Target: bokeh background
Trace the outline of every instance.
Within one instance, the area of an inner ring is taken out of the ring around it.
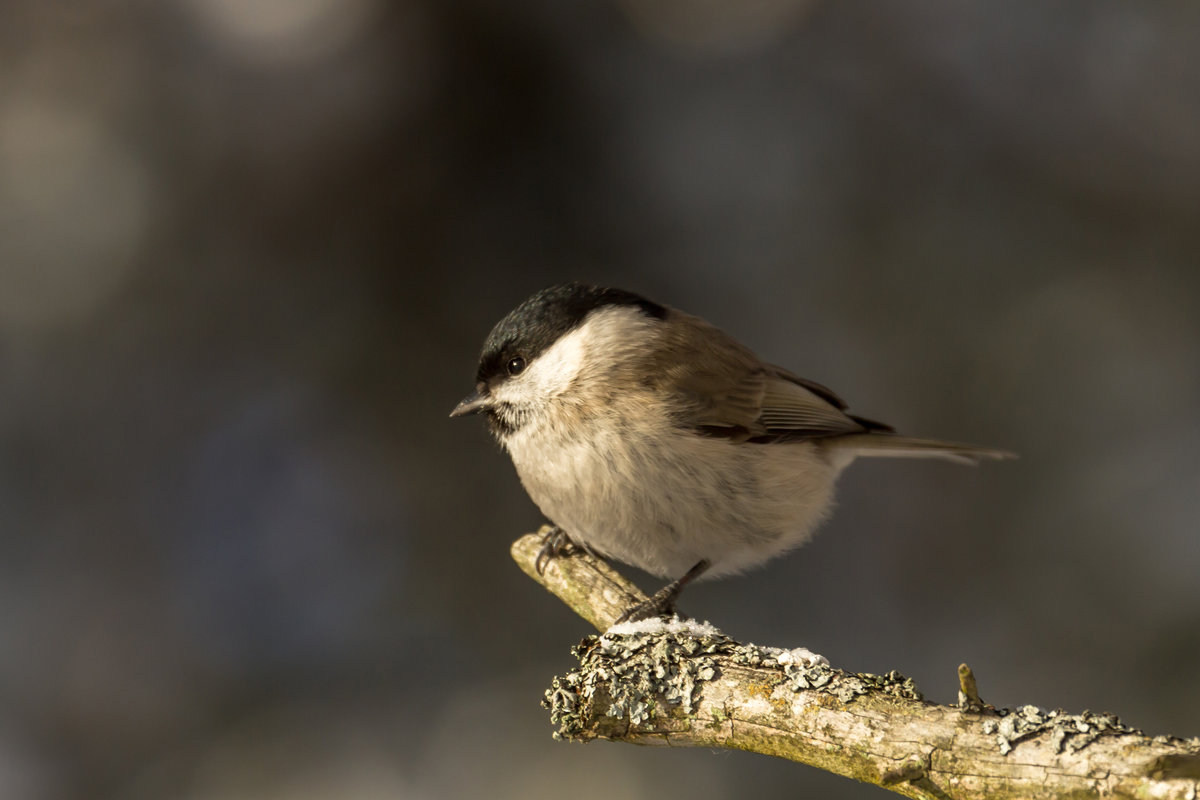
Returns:
[[[33,800],[487,798],[724,798],[770,792],[829,798],[883,797],[883,791],[749,754],[556,744],[539,698],[587,626],[515,569],[507,545],[542,521],[480,423],[446,418],[471,385],[477,349],[493,322],[536,288],[571,277],[620,285],[710,318],[770,359],[836,388],[858,412],[911,432],[1016,449],[1022,460],[967,469],[944,463],[864,462],[844,476],[838,513],[809,547],[748,576],[694,587],[683,605],[743,641],[812,648],[846,669],[910,673],[933,700],[953,700],[957,663],[970,662],[988,702],[1114,711],[1151,733],[1200,734],[1200,103],[1200,8],[1191,3],[951,2],[417,0],[8,0],[0,19],[0,797]]]

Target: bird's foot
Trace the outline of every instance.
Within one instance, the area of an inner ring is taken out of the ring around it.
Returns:
[[[564,555],[571,551],[575,546],[565,531],[557,525],[549,525],[544,527],[542,543],[535,560],[535,568],[538,574],[542,575],[549,561]]]
[[[614,624],[619,624],[627,622],[636,622],[656,618],[667,618],[678,617],[682,619],[689,619],[689,617],[678,610],[675,603],[678,593],[668,594],[665,587],[648,599],[630,607],[618,618]]]
[[[710,564],[709,560],[701,560],[680,578],[665,586],[648,599],[629,608],[617,619],[615,624],[640,621],[660,617],[678,616],[682,619],[691,619],[687,615],[680,613],[674,604],[685,586],[709,568]]]

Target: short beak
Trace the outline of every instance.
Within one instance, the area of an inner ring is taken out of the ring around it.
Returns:
[[[450,417],[456,417],[479,413],[490,407],[492,403],[491,399],[486,393],[486,388],[481,385],[473,392],[462,400],[453,410],[450,414]]]

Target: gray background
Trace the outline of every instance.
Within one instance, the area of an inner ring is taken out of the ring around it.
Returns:
[[[902,670],[939,702],[954,699],[956,664],[969,661],[989,702],[1114,711],[1151,733],[1200,734],[1200,535],[1200,273],[1200,10],[1192,3],[872,3],[477,0],[216,0],[13,2],[0,5],[0,792],[10,798],[613,798],[750,796],[883,797],[883,792],[762,756],[554,743],[539,698],[587,627],[515,569],[507,545],[542,521],[479,422],[445,417],[470,386],[479,344],[494,321],[537,287],[572,277],[619,285],[710,318],[770,359],[836,388],[858,412],[911,432],[1016,449],[1022,460],[970,469],[940,463],[875,462],[856,465],[842,480],[839,511],[809,547],[750,575],[694,588],[684,607],[743,641],[812,648],[850,670]]]

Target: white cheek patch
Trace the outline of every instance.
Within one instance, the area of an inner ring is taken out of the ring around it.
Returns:
[[[537,404],[568,391],[582,372],[586,359],[591,358],[611,362],[616,355],[644,345],[647,331],[654,324],[636,308],[622,306],[604,308],[593,312],[584,323],[563,336],[529,364],[524,372],[505,381],[494,394],[498,400],[524,406]]]
[[[580,372],[586,350],[587,337],[583,328],[577,328],[562,337],[528,365],[524,372],[505,381],[497,390],[495,395],[498,400],[523,405],[529,402],[556,396],[567,390]]]
[[[582,327],[569,332],[533,361],[521,380],[542,396],[553,396],[559,394],[570,386],[582,369],[587,343],[586,328]]]

